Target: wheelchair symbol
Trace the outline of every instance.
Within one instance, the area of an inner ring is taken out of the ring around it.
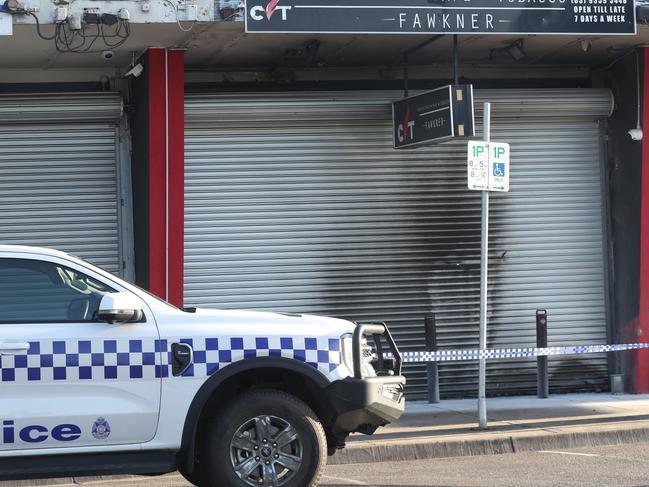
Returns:
[[[504,177],[505,175],[505,164],[499,163],[494,163],[493,166],[493,176],[498,177]]]

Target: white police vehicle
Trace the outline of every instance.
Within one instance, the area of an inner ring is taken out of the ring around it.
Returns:
[[[349,432],[373,433],[376,428],[400,417],[404,409],[401,357],[386,327],[380,323],[361,324],[321,317],[238,311],[178,309],[98,268],[62,252],[29,247],[0,246],[0,480],[106,474],[159,474],[178,470],[196,486],[274,486],[301,487],[317,485],[328,455],[342,447]]]

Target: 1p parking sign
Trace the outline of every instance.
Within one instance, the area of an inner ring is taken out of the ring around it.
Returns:
[[[488,186],[490,191],[509,192],[509,180],[510,148],[509,144],[493,142],[489,144],[489,154],[491,169],[489,176],[489,182]]]
[[[509,192],[510,150],[510,146],[506,143],[502,143],[479,141],[470,141],[468,144],[468,164],[467,168],[468,174],[468,188],[472,190],[482,191]]]

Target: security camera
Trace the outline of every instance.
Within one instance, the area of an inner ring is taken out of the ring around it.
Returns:
[[[143,64],[139,63],[134,66],[128,71],[124,74],[124,77],[129,78],[127,77],[132,77],[136,78],[140,76],[144,70],[142,65]]]
[[[642,128],[638,127],[634,128],[636,129],[629,129],[628,133],[632,140],[637,141],[639,141],[643,139],[643,133]]]
[[[114,52],[109,50],[107,51],[103,51],[101,54],[102,58],[105,60],[109,60],[113,58],[114,56]]]

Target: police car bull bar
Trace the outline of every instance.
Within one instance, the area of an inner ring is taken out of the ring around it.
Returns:
[[[384,322],[357,322],[353,335],[352,347],[353,355],[354,377],[357,379],[363,379],[362,360],[362,337],[369,334],[373,340],[375,348],[377,360],[377,375],[385,375],[387,370],[392,371],[394,375],[400,375],[403,361],[402,357],[388,328]],[[381,339],[384,338],[390,350],[389,354],[384,353],[384,346]],[[386,368],[386,364],[392,365]]]

